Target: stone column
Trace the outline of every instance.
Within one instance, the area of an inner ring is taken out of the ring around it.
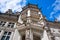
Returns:
[[[27,12],[27,23],[30,23],[31,22],[30,18],[31,14],[29,9]]]
[[[26,30],[26,35],[25,40],[33,40],[33,34],[31,30]]]
[[[30,14],[30,10],[27,11],[27,15],[29,18]]]
[[[40,17],[39,19],[41,20],[43,17],[41,13],[42,12],[38,12],[38,13]]]

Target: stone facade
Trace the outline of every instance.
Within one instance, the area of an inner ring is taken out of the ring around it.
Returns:
[[[10,9],[5,13],[0,13],[0,40],[59,40],[60,38],[60,23],[59,22],[55,20],[55,22],[51,22],[46,20],[46,19],[42,14],[40,9],[37,9],[39,8],[35,5],[30,4],[22,8],[23,10],[20,12],[13,13],[11,9]]]

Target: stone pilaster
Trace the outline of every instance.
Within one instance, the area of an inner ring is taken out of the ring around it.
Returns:
[[[18,28],[17,30],[16,28],[13,36],[13,40],[20,40],[20,33],[19,35]]]
[[[6,22],[5,27],[7,27],[9,23],[10,22]]]
[[[2,36],[4,35],[4,31],[2,29],[0,35],[0,40],[1,40]]]
[[[15,29],[17,27],[15,22],[14,27]]]
[[[10,40],[13,40],[14,31],[13,33],[12,31],[10,38]]]

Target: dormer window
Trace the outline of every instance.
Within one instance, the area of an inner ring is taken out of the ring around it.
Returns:
[[[12,23],[10,22],[7,27],[13,28],[14,27],[14,23]]]
[[[0,26],[4,27],[2,26],[4,26],[6,22],[0,21]]]

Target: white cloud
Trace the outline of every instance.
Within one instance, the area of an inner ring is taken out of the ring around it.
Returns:
[[[60,15],[59,15],[56,17],[57,21],[60,21]]]
[[[0,0],[0,10],[1,12],[5,12],[9,9],[13,9],[11,10],[15,11],[13,10],[18,11],[20,12],[21,11],[23,6],[25,6],[26,2],[26,0]],[[22,1],[22,5],[20,4]],[[19,4],[18,5],[18,3],[19,3]]]
[[[56,0],[52,5],[52,7],[55,6],[53,9],[53,11],[51,13],[50,18],[52,18],[55,13],[56,15],[59,9],[60,11],[60,0]],[[60,16],[57,16],[56,19],[59,20],[60,20]]]

